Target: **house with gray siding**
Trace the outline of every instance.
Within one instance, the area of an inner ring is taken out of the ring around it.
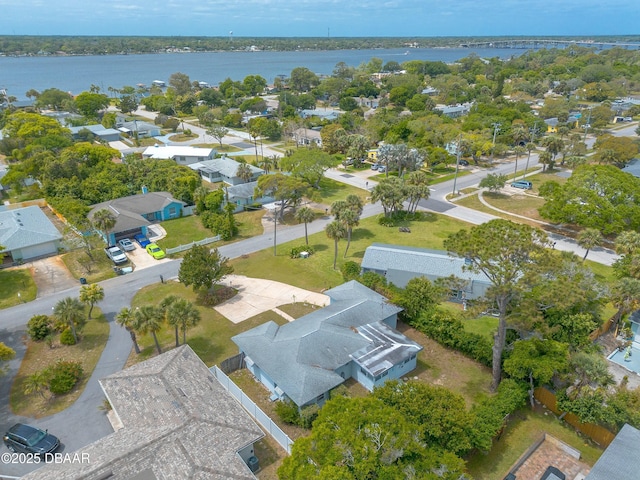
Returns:
[[[425,277],[431,281],[454,277],[462,281],[461,288],[451,292],[452,299],[471,300],[485,296],[485,292],[491,285],[489,278],[483,274],[470,271],[465,268],[469,265],[468,260],[452,255],[445,251],[384,244],[374,243],[366,249],[361,265],[362,272],[373,272],[384,276],[386,280],[403,289],[412,278]]]
[[[143,158],[160,159],[169,159],[174,161],[180,165],[191,165],[200,162],[211,160],[216,157],[216,150],[211,148],[205,148],[186,146],[161,146],[157,144],[145,149],[142,154]]]
[[[241,163],[227,156],[201,161],[189,165],[193,170],[198,171],[203,179],[210,183],[223,182],[229,185],[237,185],[245,183],[255,182],[257,178],[265,173],[264,170],[253,165],[247,164],[251,171],[252,175],[248,182],[237,176],[238,167]]]
[[[138,234],[148,235],[148,226],[155,223],[187,215],[186,203],[176,199],[168,192],[149,192],[143,187],[144,193],[120,198],[93,205],[88,215],[89,220],[93,220],[93,216],[97,211],[105,209],[111,212],[116,221],[115,225],[108,233],[107,239],[107,232],[99,232],[109,245],[114,245],[118,241],[124,238],[132,238]]]
[[[62,245],[63,236],[38,206],[29,206],[24,208],[0,210],[0,243],[4,248],[3,253],[10,255],[14,262],[18,262],[48,255],[57,254]]]
[[[225,203],[227,203],[235,205],[235,212],[243,211],[247,207],[255,205],[263,205],[274,201],[275,199],[269,196],[255,196],[255,190],[257,186],[257,181],[246,183],[228,186],[225,186]]]
[[[74,480],[78,479],[149,480],[219,479],[256,480],[246,463],[255,455],[254,444],[265,435],[240,404],[223,387],[188,345],[184,345],[102,379],[99,383],[112,408],[112,422],[115,432],[75,452],[78,459],[89,459],[84,462],[51,463],[23,477],[24,480]]]
[[[386,298],[355,281],[351,281],[325,292],[330,299],[329,305],[282,326],[270,321],[231,338],[244,356],[246,368],[272,392],[271,400],[291,400],[299,407],[315,404],[322,405],[329,397],[329,391],[352,377],[370,391],[389,380],[402,377],[416,367],[417,354],[424,348],[396,330],[397,314],[403,309],[388,303]]]

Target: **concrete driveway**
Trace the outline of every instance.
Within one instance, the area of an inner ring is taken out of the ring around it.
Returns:
[[[41,298],[73,287],[79,285],[78,280],[73,277],[59,256],[55,256],[33,261],[26,264],[26,267],[30,269],[32,276],[37,287],[37,298]]]
[[[215,307],[216,311],[234,323],[238,323],[266,311],[277,309],[278,306],[297,302],[304,302],[323,307],[329,304],[329,297],[323,294],[310,291],[279,282],[236,275],[230,275],[225,278],[222,284],[236,289],[238,293],[234,297]],[[285,314],[285,318],[292,319]]]

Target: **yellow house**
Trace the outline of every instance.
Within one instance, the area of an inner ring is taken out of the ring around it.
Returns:
[[[370,162],[375,162],[377,161],[378,149],[372,149],[367,152],[367,160],[372,161]]]
[[[557,133],[557,127],[559,122],[557,118],[553,117],[555,118],[551,118],[544,120],[547,125],[547,133]]]

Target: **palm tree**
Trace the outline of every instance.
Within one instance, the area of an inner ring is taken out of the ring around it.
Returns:
[[[201,319],[200,312],[194,304],[183,298],[182,298],[171,305],[170,309],[174,311],[174,313],[180,320],[180,326],[183,336],[183,344],[186,344],[186,332],[188,328],[197,325]]]
[[[82,327],[84,316],[84,306],[78,299],[67,297],[56,303],[53,310],[54,316],[59,320],[69,326],[75,341],[77,343],[78,339],[76,331],[76,327]]]
[[[250,167],[247,163],[240,163],[237,168],[236,175],[238,177],[247,183],[252,179],[253,173]]]
[[[345,237],[347,233],[344,224],[338,220],[334,220],[334,221],[326,225],[325,230],[327,237],[334,240],[335,248],[333,267],[334,271],[336,268],[337,259],[338,251],[338,244],[339,240]]]
[[[615,249],[618,254],[626,255],[633,254],[636,250],[640,249],[640,233],[630,230],[620,233],[616,239]]]
[[[103,287],[97,284],[91,284],[89,285],[83,285],[80,290],[79,295],[79,299],[82,303],[87,304],[90,306],[88,314],[87,319],[91,319],[92,311],[95,304],[104,299],[105,294]]]
[[[556,156],[563,150],[564,146],[564,141],[560,138],[556,136],[551,136],[544,139],[543,142],[547,152],[551,153],[553,161],[555,161]]]
[[[179,345],[179,341],[178,330],[180,322],[180,318],[176,314],[175,310],[171,308],[175,302],[180,298],[174,295],[170,295],[162,300],[159,305],[159,309],[160,309],[163,315],[166,322],[175,329],[175,346],[178,347]]]
[[[309,245],[308,239],[307,224],[311,222],[315,219],[315,213],[311,208],[307,207],[302,207],[296,211],[295,218],[300,223],[304,223],[305,231],[305,235],[306,245]]]
[[[163,314],[161,310],[151,305],[145,305],[135,311],[135,318],[136,330],[143,335],[148,333],[152,334],[158,354],[163,353],[157,338],[157,333],[162,327]]]
[[[133,310],[129,308],[125,307],[117,314],[115,318],[117,324],[124,327],[129,333],[131,337],[134,347],[136,354],[140,354],[140,349],[138,344],[135,330],[136,328],[136,319]]]
[[[360,217],[356,211],[351,209],[345,209],[341,214],[341,218],[340,220],[346,229],[347,233],[347,245],[344,254],[344,258],[346,258],[348,250],[350,246],[351,239],[353,227],[358,226]]]
[[[587,228],[580,232],[577,237],[577,244],[581,247],[585,249],[586,251],[583,257],[583,261],[586,260],[588,254],[591,249],[601,244],[603,240],[603,237],[599,230],[594,228]]]
[[[44,369],[43,371],[39,371],[32,374],[27,377],[23,385],[23,391],[25,395],[38,394],[46,401],[45,390],[48,388],[49,380]]]
[[[543,172],[547,169],[547,165],[550,171],[552,169],[553,161],[553,156],[551,152],[547,150],[540,153],[539,158],[540,161],[543,165]]]
[[[116,218],[109,210],[105,209],[100,209],[94,213],[91,220],[94,227],[104,233],[107,245],[110,245],[110,238],[109,233],[111,229],[115,226],[116,222]]]
[[[616,325],[618,324],[624,315],[636,309],[640,306],[640,280],[629,277],[623,277],[616,282],[613,286],[611,293],[610,301],[618,310],[614,316]]]

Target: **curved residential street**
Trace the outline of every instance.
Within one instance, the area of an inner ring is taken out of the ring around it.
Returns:
[[[101,282],[106,297],[99,305],[109,322],[110,328],[109,339],[96,368],[80,398],[68,409],[52,416],[36,420],[18,418],[9,411],[8,403],[10,387],[24,353],[22,339],[27,321],[35,314],[49,313],[56,302],[65,297],[78,295],[80,285],[51,293],[28,303],[22,304],[0,311],[0,338],[17,351],[17,358],[9,363],[9,373],[0,380],[0,428],[3,432],[14,423],[21,420],[48,429],[62,439],[65,452],[72,452],[111,433],[112,429],[103,411],[98,409],[105,398],[97,380],[122,369],[132,348],[129,334],[114,322],[115,315],[123,307],[129,305],[136,292],[143,287],[160,281],[161,276],[165,279],[176,278],[181,260],[171,260]],[[452,204],[444,197],[453,191],[453,180],[432,186],[431,198],[420,203],[421,208],[446,215],[475,224],[483,223],[497,217]],[[221,254],[231,259],[265,249],[273,246],[273,231],[267,231],[261,235],[220,247]],[[353,174],[333,169],[327,172],[327,177],[364,189],[371,189],[376,183],[369,177],[377,173],[373,171],[363,171]],[[475,170],[470,174],[458,178],[456,185],[458,191],[477,184],[487,173],[513,173],[512,163],[501,163],[489,170]],[[278,244],[304,237],[304,225],[296,225],[277,231]],[[0,474],[18,476],[26,474],[37,466],[0,464]],[[572,251],[580,256],[585,252],[571,239],[553,235],[557,249]],[[603,249],[595,249],[588,255],[591,260],[610,265],[616,257],[613,252]],[[331,217],[326,216],[307,225],[309,234],[323,231]],[[381,204],[366,204],[362,217],[369,217],[382,213]],[[530,167],[537,165],[537,156],[531,155]]]

